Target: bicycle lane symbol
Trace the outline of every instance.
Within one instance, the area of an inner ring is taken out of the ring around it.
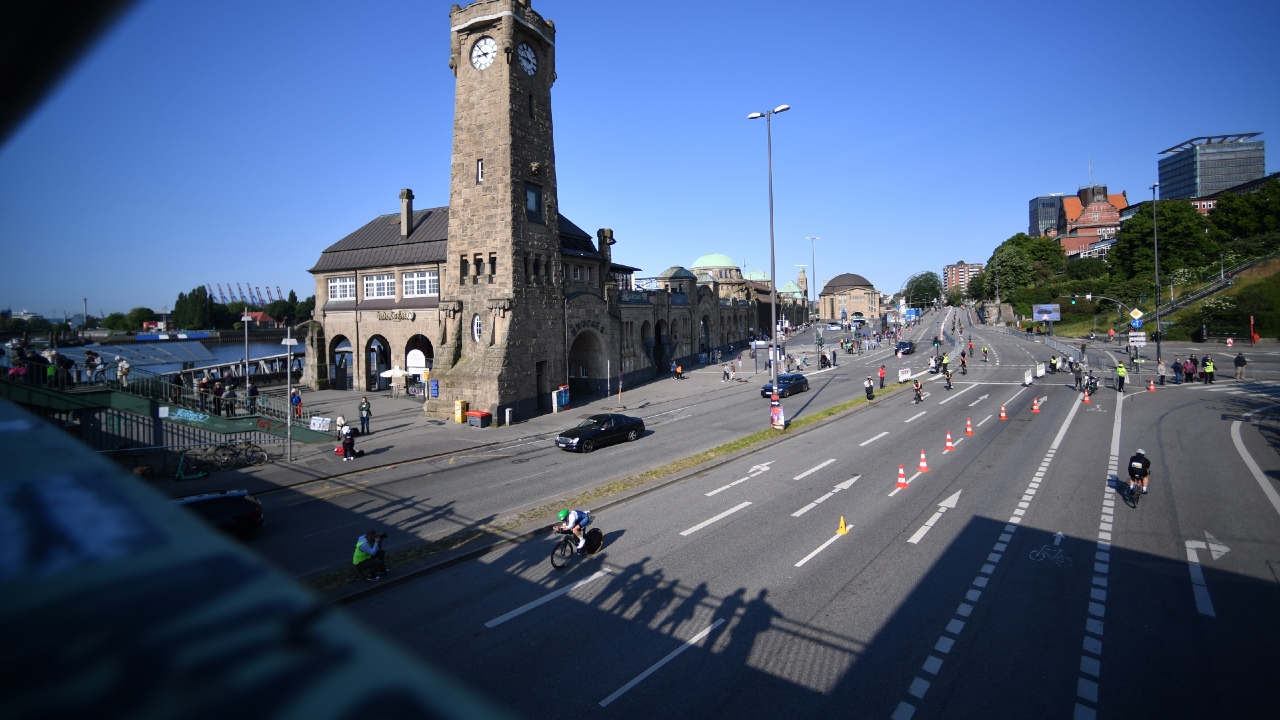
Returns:
[[[1051,561],[1059,567],[1070,567],[1072,563],[1071,559],[1065,555],[1061,548],[1046,544],[1040,548],[1029,553],[1030,559],[1038,562]]]

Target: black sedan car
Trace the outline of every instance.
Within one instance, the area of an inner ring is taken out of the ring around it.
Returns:
[[[916,348],[915,343],[911,341],[904,340],[899,342],[896,346],[896,351],[901,352],[901,354],[905,355],[914,353]]]
[[[228,491],[209,493],[173,499],[171,503],[188,509],[218,529],[240,537],[246,537],[263,525],[264,520],[260,501],[246,490],[226,490]]]
[[[794,392],[803,392],[809,390],[809,384],[807,380],[802,374],[782,374],[778,376],[778,384],[779,390],[776,394],[783,398],[787,397]],[[761,396],[765,398],[770,398],[774,394],[774,387],[772,382],[765,384],[761,390]]]
[[[597,414],[584,418],[577,426],[561,432],[555,440],[556,446],[568,450],[576,450],[587,454],[598,447],[613,443],[625,441],[634,441],[645,432],[643,419],[619,414]]]

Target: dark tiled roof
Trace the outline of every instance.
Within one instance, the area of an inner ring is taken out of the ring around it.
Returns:
[[[377,267],[444,262],[447,258],[448,206],[413,211],[413,229],[408,237],[401,237],[400,213],[381,215],[323,251],[319,260],[309,272],[316,273]],[[600,257],[589,234],[561,215],[559,222],[562,249],[581,256]]]
[[[864,277],[853,273],[844,273],[830,280],[823,288],[820,294],[826,294],[846,289],[863,287],[868,288],[873,288],[872,284]]]

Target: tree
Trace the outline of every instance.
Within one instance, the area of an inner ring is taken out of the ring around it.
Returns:
[[[314,309],[316,301],[315,295],[311,295],[302,301],[296,303],[295,314],[291,321],[294,325],[311,319],[314,313]],[[296,297],[291,290],[290,298]]]
[[[980,272],[970,278],[966,290],[967,298],[977,301],[985,299],[985,292],[986,278],[985,273]]]
[[[912,276],[907,282],[904,288],[905,301],[908,305],[917,306],[927,304],[932,304],[936,300],[944,297],[943,284],[939,274],[929,271],[924,271]],[[310,299],[314,306],[314,295]]]
[[[126,317],[127,326],[125,330],[137,330],[142,328],[144,323],[154,321],[156,316],[154,311],[146,307],[135,307],[129,311]]]
[[[1067,277],[1073,280],[1092,280],[1105,278],[1111,272],[1106,260],[1095,258],[1085,258],[1072,262],[1067,263],[1066,270]]]
[[[113,312],[105,317],[100,324],[107,329],[119,332],[125,332],[130,331],[131,327],[127,318],[123,313]]]
[[[1160,251],[1160,271],[1162,275],[1184,268],[1195,268],[1218,262],[1219,245],[1209,236],[1210,222],[1185,200],[1158,201],[1158,224]],[[1154,278],[1154,246],[1151,204],[1147,204],[1121,227],[1117,234],[1117,241],[1109,253],[1109,261],[1113,271],[1123,278]]]

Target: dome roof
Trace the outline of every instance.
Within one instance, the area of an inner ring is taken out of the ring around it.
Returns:
[[[696,276],[686,268],[679,266],[672,266],[661,273],[658,277],[660,279],[696,279]]]
[[[691,264],[691,268],[736,268],[738,267],[732,259],[723,254],[715,253],[711,253],[700,257]]]
[[[768,279],[767,274],[760,270],[750,271],[744,274],[745,279],[756,281],[767,281]]]
[[[697,278],[700,283],[710,283],[715,282],[715,280],[710,273],[704,271],[696,274]]]
[[[801,296],[802,292],[798,285],[793,281],[787,281],[779,290],[780,293],[792,293]]]
[[[822,294],[853,288],[863,288],[874,289],[874,286],[865,278],[859,275],[851,273],[844,273],[828,281],[822,290]]]

